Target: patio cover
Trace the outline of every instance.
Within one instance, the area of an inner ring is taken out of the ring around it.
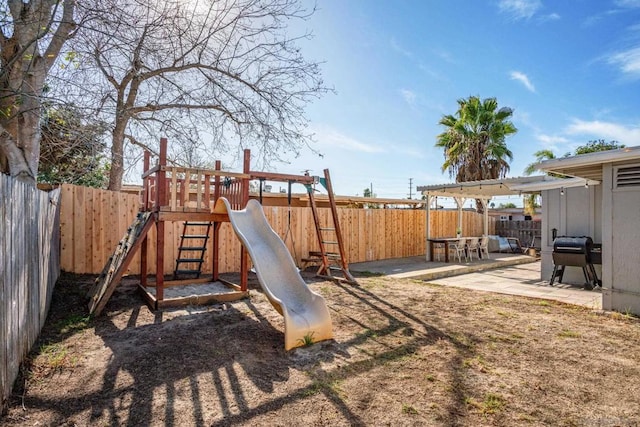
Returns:
[[[432,197],[450,197],[455,199],[458,209],[458,229],[462,224],[462,206],[467,199],[480,199],[484,207],[483,229],[484,235],[488,234],[488,204],[491,197],[517,195],[540,192],[542,190],[600,184],[599,181],[576,178],[558,178],[545,175],[486,180],[423,186],[416,187],[426,198],[426,240],[430,238],[430,208]],[[429,246],[427,241],[426,248],[426,259],[429,260]]]
[[[553,159],[544,161],[536,165],[537,169],[549,172],[557,173],[565,175],[602,181],[603,165],[607,163],[637,161],[640,157],[640,146],[634,146],[619,149],[590,153],[568,157]]]

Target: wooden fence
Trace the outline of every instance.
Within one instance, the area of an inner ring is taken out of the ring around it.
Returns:
[[[58,206],[60,191],[56,190],[46,193],[18,182],[0,173],[0,413],[5,407],[14,382],[18,374],[20,364],[37,338],[46,319],[55,283],[59,275],[59,247]]]
[[[522,246],[529,247],[535,247],[539,249],[541,244],[540,240],[541,236],[541,221],[525,220],[520,221],[506,220],[501,220],[495,222],[495,228],[496,234],[506,237],[514,237],[519,239]]]
[[[138,196],[70,185],[62,185],[61,208],[61,270],[77,273],[98,274],[135,217],[140,203]],[[424,210],[380,209],[355,209],[339,208],[339,218],[350,263],[425,254],[425,226],[426,214]],[[264,207],[265,213],[272,227],[283,239],[298,262],[312,251],[318,250],[311,208]],[[220,272],[238,271],[241,246],[230,225],[226,223],[221,226]],[[457,211],[431,211],[431,234],[436,237],[453,236],[457,225]],[[175,260],[182,230],[182,222],[166,223],[165,260]],[[467,236],[482,235],[482,216],[470,211],[464,211],[462,228]],[[209,257],[212,252],[211,238],[205,256],[204,273],[211,273],[211,261]],[[152,243],[149,253],[149,266],[154,266],[155,248],[153,244],[156,232],[153,228],[150,235]],[[330,224],[330,210],[320,208],[319,213],[322,224]],[[139,256],[129,267],[128,274],[139,274]],[[175,266],[173,261],[165,262],[165,274],[171,273]],[[493,234],[493,222],[490,222],[490,234]]]

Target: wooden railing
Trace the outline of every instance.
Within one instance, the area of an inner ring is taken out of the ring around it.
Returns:
[[[228,200],[230,204],[232,209],[237,210],[245,208],[246,203],[244,200],[243,181],[239,179],[234,179],[228,178],[222,182],[219,193],[220,197],[224,197]]]
[[[235,209],[242,207],[243,179],[249,177],[248,175],[209,170],[190,169],[178,167],[165,167],[164,171],[166,175],[164,182],[166,190],[166,197],[155,204],[157,197],[156,193],[157,185],[155,176],[148,176],[148,191],[141,194],[147,194],[146,204],[161,211],[182,212],[209,212],[215,199],[220,196],[226,197]]]
[[[249,152],[245,150],[244,172],[242,173],[221,170],[221,162],[216,161],[214,170],[173,166],[168,166],[166,157],[167,139],[161,139],[159,155],[155,166],[150,166],[151,154],[145,150],[144,159],[142,202],[143,210],[178,212],[210,212],[213,204],[218,197],[222,196],[227,198],[234,209],[243,209],[248,200],[249,174]]]

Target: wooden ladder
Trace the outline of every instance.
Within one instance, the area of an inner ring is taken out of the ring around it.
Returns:
[[[179,250],[175,268],[173,275],[174,280],[178,279],[182,276],[191,276],[200,277],[204,260],[204,256],[212,225],[212,222],[196,222],[184,221],[183,230],[180,242]],[[194,234],[198,228],[201,232],[204,228],[204,233]]]
[[[352,284],[359,285],[350,272],[345,254],[344,244],[340,227],[334,195],[328,169],[324,169],[325,179],[320,183],[327,188],[333,227],[325,227],[321,226],[317,207],[312,186],[307,186],[317,236],[319,245],[319,251],[311,251],[308,258],[304,261],[319,263],[319,267],[316,273],[317,276],[324,277],[333,280],[343,281]],[[333,276],[332,271],[340,271],[344,277]],[[327,250],[329,246],[333,250]]]

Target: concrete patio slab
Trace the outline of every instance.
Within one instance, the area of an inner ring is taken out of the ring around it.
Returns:
[[[430,280],[509,266],[536,262],[537,258],[526,255],[506,253],[492,253],[489,259],[474,260],[470,262],[457,263],[433,262],[426,261],[424,256],[388,259],[350,264],[350,270],[355,273],[368,273],[383,274],[387,276],[399,278],[411,278],[423,280]]]
[[[483,262],[473,262],[474,265],[456,264],[432,263],[425,261],[424,257],[417,257],[352,264],[351,268],[352,272],[366,272],[383,274],[389,277],[402,278],[413,278],[444,286],[451,286],[482,291],[559,301],[565,303],[584,306],[596,310],[602,310],[602,291],[598,288],[590,291],[578,286],[557,283],[553,286],[549,286],[548,280],[542,280],[540,272],[540,261],[528,256],[510,255]]]

